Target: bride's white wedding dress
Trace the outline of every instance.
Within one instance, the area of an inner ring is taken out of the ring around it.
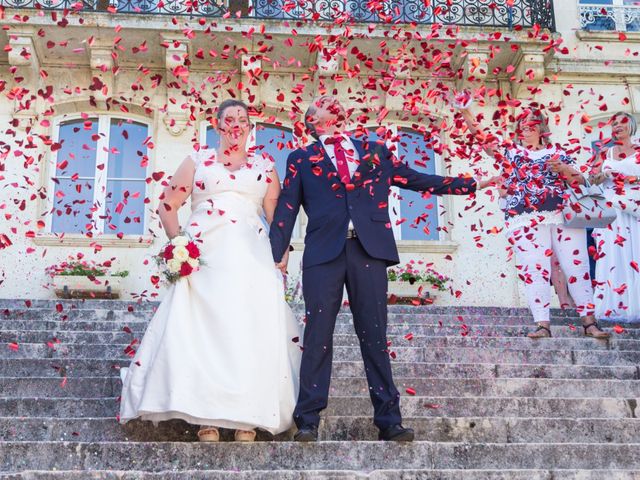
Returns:
[[[268,159],[256,158],[241,169],[231,172],[215,160],[215,151],[210,149],[191,154],[196,167],[191,201],[192,211],[185,231],[200,242],[201,257],[205,263],[199,270],[171,286],[150,323],[130,367],[124,374],[120,414],[121,424],[137,417],[154,422],[176,418],[195,424],[247,430],[257,427],[275,434],[290,428],[297,395],[300,358],[299,344],[294,342],[300,335],[300,329],[284,299],[284,288],[281,274],[275,267],[263,218],[262,201],[267,189],[267,178],[274,164]]]

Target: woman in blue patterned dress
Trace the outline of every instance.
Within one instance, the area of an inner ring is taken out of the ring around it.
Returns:
[[[551,293],[550,288],[551,254],[555,252],[563,272],[568,280],[568,287],[582,321],[585,335],[604,339],[610,335],[600,329],[594,316],[593,291],[589,270],[589,263],[585,231],[581,229],[568,228],[563,225],[562,208],[565,202],[567,185],[584,184],[585,180],[582,174],[573,167],[575,162],[568,154],[550,141],[550,133],[547,118],[535,103],[531,108],[527,108],[517,118],[515,139],[493,137],[493,142],[486,142],[487,136],[467,107],[459,108],[474,138],[484,140],[484,150],[498,161],[502,170],[505,221],[509,242],[516,255],[518,276],[524,283],[527,302],[538,329],[528,334],[529,338],[537,339],[552,336],[550,326],[550,309]],[[496,150],[500,146],[504,147],[504,154]]]

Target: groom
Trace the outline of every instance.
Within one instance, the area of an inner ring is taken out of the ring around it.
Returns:
[[[305,124],[317,142],[290,153],[287,162],[287,173],[271,227],[270,236],[274,260],[281,267],[284,254],[288,247],[299,209],[303,206],[308,217],[305,241],[302,277],[306,316],[300,377],[300,390],[294,417],[298,430],[294,440],[305,442],[317,440],[320,411],[327,407],[333,352],[333,333],[345,285],[363,359],[380,440],[397,441],[413,441],[414,430],[401,426],[400,395],[393,382],[387,343],[387,267],[399,262],[387,206],[390,186],[441,194],[466,195],[476,190],[476,182],[471,179],[445,177],[418,173],[397,160],[385,146],[373,141],[353,139],[345,135],[346,111],[337,99],[331,96],[321,96],[313,101],[305,115]]]

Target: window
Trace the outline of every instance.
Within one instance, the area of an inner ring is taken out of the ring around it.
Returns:
[[[640,30],[640,5],[637,0],[579,0],[579,6],[582,29],[598,31],[609,30],[636,32]]]
[[[423,195],[414,191],[392,187],[389,204],[389,212],[393,230],[396,240],[426,241],[426,240],[440,240],[438,206],[438,201],[436,196],[428,194]],[[423,173],[436,174],[436,159],[432,146],[423,134],[412,129],[389,126],[390,136],[385,132],[386,128],[371,127],[352,132],[354,138],[359,139],[366,135],[370,141],[380,141],[384,138],[390,139],[385,144],[391,148],[400,161],[407,163],[411,168]]]
[[[423,241],[437,241],[441,239],[439,224],[439,215],[440,209],[438,197],[393,187],[389,202],[389,210],[393,231],[397,240]],[[438,160],[428,139],[420,132],[406,128],[389,126],[390,135],[386,135],[386,128],[382,127],[360,128],[352,133],[354,139],[360,139],[365,135],[372,141],[380,141],[384,138],[392,138],[386,142],[388,147],[395,147],[394,152],[400,160],[407,163],[411,168],[424,173],[435,174]],[[274,158],[279,177],[282,182],[286,175],[286,161],[290,152],[295,150],[293,132],[288,128],[271,124],[257,123],[255,129],[255,133],[250,138],[250,145],[255,142],[257,153],[266,152]],[[203,131],[200,142],[217,149],[219,142],[219,135],[209,124],[203,122]],[[293,238],[299,240],[303,239],[306,219],[302,211],[294,229]]]
[[[145,230],[145,218],[144,209],[146,194],[148,126],[141,122],[108,116],[93,117],[64,120],[57,123],[56,142],[60,147],[53,155],[51,171],[55,172],[51,180],[52,201],[49,230],[53,233],[142,235]]]
[[[400,210],[399,215],[401,219],[400,240],[439,240],[438,221],[438,205],[436,196],[407,190],[403,190],[398,193],[400,201]],[[422,133],[402,128],[399,133],[396,154],[401,161],[407,162],[410,167],[422,173],[435,174],[435,159],[434,152]]]
[[[275,165],[281,183],[286,175],[286,165],[288,156],[291,151],[295,150],[293,133],[291,129],[278,125],[262,123],[257,123],[248,143],[249,148],[255,147],[255,155],[262,155],[264,152],[274,159]],[[210,148],[218,148],[220,139],[218,133],[214,128],[207,124],[204,136],[204,143]],[[304,214],[301,213],[296,223],[292,237],[295,239],[299,239],[304,236],[302,228],[302,224],[306,224]]]

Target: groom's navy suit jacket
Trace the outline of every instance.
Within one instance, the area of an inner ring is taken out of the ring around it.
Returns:
[[[389,187],[393,186],[440,195],[445,194],[468,195],[476,190],[476,182],[469,178],[445,177],[417,172],[395,158],[387,147],[376,142],[361,141],[353,139],[353,143],[359,154],[360,163],[349,184],[345,185],[339,180],[336,169],[319,141],[290,153],[287,162],[287,171],[281,195],[270,230],[270,238],[274,260],[279,263],[288,247],[298,212],[302,205],[308,217],[303,258],[303,269],[328,262],[336,258],[343,251],[346,241],[349,219],[353,222],[359,241],[370,256],[385,261],[390,265],[398,263],[399,258],[388,212]]]

